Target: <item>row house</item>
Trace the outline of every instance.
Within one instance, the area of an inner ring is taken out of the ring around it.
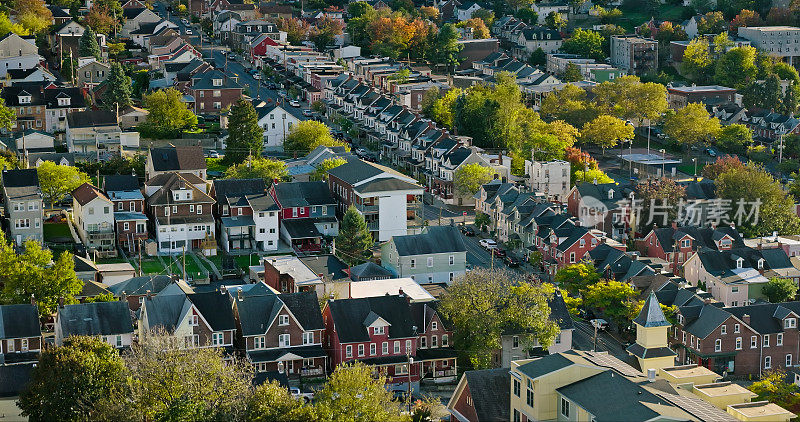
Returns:
[[[64,305],[61,299],[56,315],[54,324],[55,338],[55,345],[62,346],[65,339],[71,336],[85,336],[98,337],[104,342],[117,349],[126,349],[132,345],[134,336],[134,329],[132,313],[126,300],[103,302],[83,303],[68,305]]]
[[[651,260],[643,258],[641,259],[636,255],[614,247],[606,243],[602,243],[589,252],[589,257],[596,271],[608,279],[626,282],[635,277],[644,277],[653,275],[661,271],[662,268]]]
[[[364,216],[368,229],[374,236],[376,240],[382,242],[388,240],[393,236],[408,234],[410,220],[415,220],[424,190],[414,179],[387,167],[359,160],[352,160],[344,164],[330,170],[328,179],[329,189],[338,204],[338,211],[341,216],[352,205]]]
[[[120,156],[126,147],[133,148],[139,148],[139,133],[134,131],[123,131],[119,124],[118,115],[114,111],[94,110],[68,113],[66,117],[66,131],[65,135],[68,151],[85,160],[95,160],[100,161],[109,159],[116,156]]]
[[[337,236],[339,227],[336,215],[336,201],[332,195],[327,184],[323,181],[311,181],[307,182],[295,182],[273,183],[268,192],[277,206],[278,212],[278,222],[280,226],[280,237],[285,243],[298,250],[306,252],[318,252],[322,250],[323,239]]]
[[[23,38],[11,31],[0,38],[0,78],[6,78],[8,74],[7,70],[26,70],[36,68],[39,64],[44,62],[43,57],[38,54],[38,48],[33,37],[27,38]]]
[[[145,191],[147,211],[155,234],[159,252],[166,253],[178,253],[188,250],[200,250],[205,254],[215,255],[217,249],[215,238],[215,222],[211,212],[215,202],[213,198],[206,193],[206,182],[193,174],[166,173],[150,179],[145,184]]]
[[[682,268],[684,263],[690,259],[699,249],[704,248],[721,251],[744,247],[744,243],[741,237],[734,227],[725,226],[715,227],[707,227],[687,226],[679,227],[674,222],[671,227],[661,228],[654,227],[642,238],[636,240],[636,247],[643,256],[662,259],[669,264],[669,268],[676,275]]]
[[[131,253],[139,250],[148,237],[147,224],[148,219],[144,212],[144,197],[140,189],[138,178],[133,175],[112,175],[104,177],[103,189],[113,205],[114,218],[116,233],[116,241],[119,247]]]
[[[2,89],[2,96],[6,106],[15,111],[16,117],[15,127],[19,129],[32,129],[50,132],[64,131],[66,127],[66,118],[69,113],[85,110],[86,106],[83,94],[78,88],[66,87],[60,87],[49,81],[39,81],[41,82],[20,83]]]
[[[209,70],[204,72],[198,73],[192,76],[190,85],[186,88],[186,92],[194,98],[195,102],[194,112],[198,114],[217,114],[231,106],[240,99],[244,88],[236,80],[225,75],[221,72],[217,70]]]
[[[154,23],[162,21],[161,17],[151,10],[147,8],[127,8],[123,10],[124,23],[119,33],[124,37],[131,37],[132,33],[140,29],[143,24]]]
[[[226,252],[239,251],[277,251],[279,240],[278,223],[280,210],[272,197],[268,192],[264,180],[259,179],[218,179],[213,182],[211,195],[216,201],[214,208],[214,214],[217,220],[217,229],[221,246]]]
[[[323,336],[325,329],[317,296],[314,292],[308,292],[277,294],[253,294],[253,289],[244,293],[240,288],[234,296],[233,310],[236,316],[237,331],[236,348],[245,352],[247,360],[254,368],[257,373],[270,372],[277,372],[292,378],[325,377],[327,366],[327,354],[323,348]]]
[[[582,182],[575,185],[569,193],[567,201],[567,209],[570,214],[580,219],[583,225],[597,229],[614,239],[625,238],[628,234],[630,218],[631,203],[634,191],[632,185],[628,184],[607,183],[602,184]]]
[[[38,361],[39,353],[42,349],[43,338],[41,331],[38,308],[34,303],[29,304],[22,304],[0,305],[0,367],[8,365],[26,364]]]
[[[28,169],[2,170],[2,187],[4,210],[4,216],[8,222],[9,235],[17,246],[22,246],[27,239],[43,242],[43,198],[39,182],[38,174],[35,168]]]
[[[740,122],[744,124],[753,131],[754,138],[765,138],[767,142],[771,142],[780,138],[785,135],[800,133],[800,120],[792,115],[784,115],[773,111],[765,110],[753,112],[746,112],[741,118]]]
[[[145,164],[145,179],[150,179],[163,174],[176,172],[183,173],[189,173],[204,181],[207,177],[207,166],[202,147],[198,146],[168,146],[170,147],[152,148],[148,151],[147,160]]]
[[[249,20],[236,23],[229,35],[229,44],[234,47],[247,51],[253,40],[265,36],[273,42],[273,45],[277,45],[286,41],[286,31],[280,31],[275,23],[269,22],[262,20]]]
[[[116,245],[114,203],[98,188],[88,183],[84,183],[71,193],[73,201],[73,209],[72,213],[75,229],[82,242],[88,250],[100,256],[117,256]]]
[[[79,41],[85,31],[85,27],[79,24],[73,20],[69,19],[55,27],[48,35],[49,43],[54,57],[68,57],[70,54],[74,60],[78,58]],[[107,54],[105,51],[107,46],[106,41],[106,34],[96,33],[98,45],[101,49],[101,55]]]
[[[133,42],[142,47],[149,49],[151,45],[158,45],[156,44],[151,44],[154,35],[160,34],[162,35],[166,33],[164,30],[172,30],[168,32],[173,35],[178,35],[180,30],[177,24],[163,19],[159,21],[144,23],[140,25],[139,29],[132,31],[130,35]]]
[[[454,376],[456,368],[455,355],[450,348],[452,332],[445,327],[433,308],[419,306],[423,313],[431,312],[430,320],[425,314],[415,319],[407,297],[402,294],[352,299],[329,300],[323,309],[323,318],[325,325],[325,349],[329,351],[330,364],[332,369],[340,364],[357,361],[373,366],[375,372],[387,376],[387,388],[391,390],[405,390],[418,391],[423,369],[433,371],[433,375]],[[421,358],[425,360],[421,363],[418,356],[423,340],[428,351],[423,352]],[[437,359],[435,349],[445,347]],[[434,335],[437,339],[435,347],[432,339]]]
[[[138,333],[140,339],[161,332],[173,338],[178,347],[190,349],[215,347],[223,349],[227,353],[232,353],[236,328],[233,312],[228,294],[224,291],[214,291],[210,292],[186,294],[182,292],[162,295],[147,295],[141,304]]]

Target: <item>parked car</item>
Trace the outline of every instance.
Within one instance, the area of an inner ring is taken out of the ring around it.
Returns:
[[[511,268],[515,268],[519,266],[520,262],[517,258],[514,257],[509,254],[507,254],[503,259],[504,264]]]
[[[716,151],[710,148],[707,148],[705,151],[705,153],[711,157],[716,157],[717,155]]]
[[[313,114],[311,110],[309,109],[304,109],[302,113],[304,117],[305,116],[308,117],[312,117]]]
[[[488,250],[497,248],[497,243],[495,240],[491,239],[481,239],[479,242],[480,246]]]
[[[591,325],[595,328],[599,330],[605,330],[608,326],[608,322],[605,320],[601,318],[597,318],[589,321]]]
[[[290,103],[291,106],[294,107],[300,107],[301,105],[299,101],[295,100],[291,100]]]
[[[298,387],[290,387],[289,389],[292,396],[296,399],[301,399],[305,401],[307,403],[314,399],[314,393],[312,392],[305,392],[301,391]]]
[[[490,248],[490,251],[492,255],[499,258],[503,258],[507,256],[507,254],[505,250],[498,247],[493,247],[495,248]]]
[[[469,226],[463,225],[461,226],[460,227],[460,231],[466,236],[475,236],[475,232],[473,228]]]
[[[220,158],[220,157],[219,153],[215,150],[209,150],[208,155],[209,158]]]
[[[367,150],[363,148],[359,148],[355,150],[355,154],[360,157],[363,157],[367,155]]]
[[[193,33],[193,31],[189,28],[187,27],[185,30],[185,34],[188,35],[192,35]]]

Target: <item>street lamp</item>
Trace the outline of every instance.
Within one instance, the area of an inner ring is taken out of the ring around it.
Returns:
[[[665,149],[661,149],[658,151],[662,153],[662,172],[661,176],[662,178],[665,177]]]
[[[286,113],[284,112],[282,117],[283,121],[283,141],[285,145],[286,137]]]
[[[697,171],[697,158],[695,157],[696,158],[692,158],[692,160],[694,163],[694,178],[696,181]]]
[[[411,411],[411,376],[412,366],[414,361],[413,357],[410,356],[410,351],[407,355],[408,360],[409,364],[408,369],[408,387],[407,402],[408,412],[410,415]]]

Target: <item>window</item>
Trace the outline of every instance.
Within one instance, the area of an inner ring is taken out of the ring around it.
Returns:
[[[739,287],[737,286],[732,286],[731,288],[731,292],[734,293],[738,293],[739,289]]]
[[[216,332],[212,333],[212,345],[215,346],[219,346],[223,345],[224,341],[223,340],[223,333],[219,333]]]
[[[195,213],[195,206],[192,204],[190,204],[189,207],[189,211],[193,213],[194,211]]]
[[[769,334],[765,334],[763,337],[763,347],[769,347]]]
[[[202,214],[202,205],[197,205],[196,210],[197,208],[197,214]]]
[[[383,326],[373,327],[373,334],[376,335],[384,335],[385,333],[385,327]]]
[[[513,392],[516,397],[518,397],[520,396],[521,384],[518,379],[513,379]]]
[[[411,260],[410,258],[410,267],[411,269],[415,269],[416,267],[416,260],[412,258]]]
[[[280,326],[284,326],[289,325],[289,316],[287,315],[280,315],[279,318],[279,324]]]
[[[735,348],[737,350],[741,350],[742,348],[742,339],[741,337],[737,337],[736,339]]]
[[[740,324],[734,324],[734,333],[740,333]]]
[[[757,336],[751,336],[751,348],[757,348]]]
[[[420,340],[420,348],[427,348],[427,337],[423,337],[425,336],[421,337],[420,336],[419,342]]]
[[[527,390],[526,388],[526,403],[528,406],[533,407],[534,403],[534,396],[533,389],[532,391],[529,387]]]
[[[389,342],[383,342],[382,345],[382,355],[384,355],[388,354],[388,348],[389,350],[388,343]]]
[[[314,343],[314,333],[312,332],[304,332],[302,336],[304,346],[305,345]]]
[[[575,263],[575,254],[574,252],[570,252],[569,261],[571,263]]]
[[[783,344],[783,333],[778,333],[777,335],[776,342],[776,346],[782,346]]]
[[[370,346],[370,355],[373,356],[377,354],[377,347],[376,343],[371,343]]]
[[[431,337],[431,348],[438,348],[438,336],[435,335]]]
[[[21,341],[21,351],[23,352],[27,352],[29,348],[28,339],[26,338],[22,338]],[[118,336],[116,337],[120,337],[122,336]]]
[[[771,356],[765,356],[764,361],[764,369],[770,369],[771,367]]]
[[[7,348],[6,352],[13,352],[15,351],[14,340],[9,340],[6,342]]]
[[[395,340],[393,350],[394,350],[394,354],[399,354],[400,352],[400,342]]]
[[[177,207],[178,206],[174,205],[172,207],[172,213],[175,214],[178,212]]]
[[[359,344],[358,347],[358,356],[364,356],[365,349],[364,344]]]
[[[254,338],[254,349],[261,349],[265,348],[265,337],[263,336],[258,336]]]
[[[431,324],[431,331],[437,331],[438,329],[438,325],[437,321],[432,321]]]
[[[570,406],[569,401],[562,397],[561,400],[561,404],[560,409],[561,415],[567,418],[569,418],[570,410]]]
[[[792,356],[791,354],[787,354],[785,357],[785,365],[786,367],[790,367],[792,364]]]
[[[788,318],[784,320],[784,328],[796,328],[796,319],[794,318]]]
[[[412,341],[410,340],[406,340],[405,343],[405,349],[407,354],[410,353],[410,352],[412,348]]]
[[[448,334],[443,334],[441,339],[441,343],[442,347],[448,347],[449,345],[449,338]]]
[[[110,210],[110,207],[106,206],[104,208],[104,214],[109,214]]]
[[[518,409],[514,409],[513,412],[513,422],[521,422],[521,414]]]
[[[197,315],[191,315],[189,319],[189,326],[198,326],[198,322],[199,320]]]
[[[513,336],[512,339],[512,348],[516,349],[517,348],[519,347],[519,337],[517,336]]]
[[[408,366],[407,364],[403,364],[401,365],[395,365],[395,375],[404,375],[408,374]]]
[[[449,265],[452,266],[454,265],[454,257],[455,256],[451,255],[449,257]]]
[[[347,345],[345,349],[345,353],[347,358],[352,358],[352,345]]]
[[[120,210],[120,211],[124,209],[124,204],[123,202],[119,202],[118,205],[118,210]]]
[[[727,333],[727,325],[724,325],[724,323],[721,327],[721,333],[722,335],[726,335]]]
[[[124,222],[123,225],[123,230],[128,231],[129,229],[129,222]]]
[[[91,207],[88,208],[88,213],[89,215],[93,215],[94,213],[94,209]]]
[[[433,267],[434,261],[433,257],[428,257],[427,260],[427,267]]]
[[[722,340],[720,339],[716,339],[714,349],[715,347],[715,352],[720,352],[722,349]]]
[[[291,342],[290,341],[290,335],[288,334],[279,334],[278,339],[279,347],[286,347],[290,346]]]
[[[195,334],[196,335],[190,335],[185,337],[185,347],[189,348],[190,347],[198,347],[199,345],[199,335]]]

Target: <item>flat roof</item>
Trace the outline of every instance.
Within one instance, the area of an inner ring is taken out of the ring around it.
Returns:
[[[727,407],[750,418],[783,415],[790,415],[791,419],[796,416],[789,411],[773,403],[766,401],[761,401],[757,402],[745,403],[730,405]]]
[[[662,368],[662,370],[670,375],[675,378],[684,378],[708,375],[714,375],[719,377],[719,375],[707,368],[701,366],[695,365],[683,365],[681,366],[676,366],[672,367]]]
[[[749,394],[753,397],[758,396],[746,388],[740,385],[729,382],[718,382],[720,383],[715,383],[699,385],[694,386],[695,389],[703,392],[703,394],[714,397],[741,394]]]
[[[758,27],[748,27],[747,30],[770,31],[777,31],[796,30],[800,30],[800,27],[784,26],[762,26]]]
[[[350,283],[350,298],[357,298],[377,297],[387,295],[396,295],[401,291],[410,298],[412,302],[425,302],[434,301],[435,299],[431,294],[411,278],[403,277],[405,278],[398,278],[375,280],[355,281]]]
[[[269,256],[264,258],[262,262],[268,262],[281,273],[290,275],[294,280],[297,285],[306,284],[314,284],[322,282],[319,276],[309,269],[298,257],[289,255],[284,255],[280,256]]]
[[[671,158],[671,156],[667,154],[663,155],[651,153],[650,154],[642,153],[634,153],[630,154],[624,154],[620,155],[620,159],[638,164],[651,165],[674,164],[681,164],[683,161]]]
[[[667,87],[668,91],[691,92],[722,91],[720,90],[731,91],[735,91],[735,88],[726,87],[718,85],[707,85],[705,86],[691,86],[671,87]]]

